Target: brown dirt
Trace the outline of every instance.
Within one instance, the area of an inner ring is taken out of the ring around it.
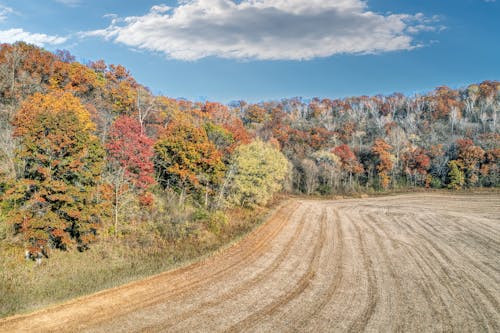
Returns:
[[[210,258],[192,265],[36,312],[0,320],[0,332],[79,331],[100,332],[123,331],[164,332],[250,331],[260,332],[303,331],[320,332],[343,331],[411,332],[444,331],[481,331],[500,332],[500,196],[496,194],[470,195],[412,194],[356,200],[318,201],[293,200],[281,208],[263,225],[241,242]]]

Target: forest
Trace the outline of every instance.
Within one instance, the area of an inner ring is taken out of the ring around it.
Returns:
[[[381,192],[397,189],[426,188],[455,190],[479,187],[498,187],[500,183],[500,81],[486,81],[458,89],[442,86],[422,95],[406,96],[402,94],[350,97],[340,99],[296,98],[256,103],[237,101],[226,105],[215,102],[197,102],[154,95],[149,88],[137,82],[127,69],[120,65],[107,64],[102,60],[81,64],[67,51],[50,52],[35,46],[20,42],[0,45],[0,241],[24,249],[26,258],[39,260],[54,251],[75,249],[82,252],[101,239],[126,239],[140,244],[159,239],[174,241],[191,234],[200,237],[217,237],[227,231],[230,210],[263,208],[281,191],[294,194],[331,196],[340,194]]]

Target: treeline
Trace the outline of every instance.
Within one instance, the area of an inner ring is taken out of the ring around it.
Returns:
[[[100,236],[119,237],[135,232],[128,225],[143,226],[148,221],[157,221],[147,232],[170,238],[201,231],[216,234],[228,223],[223,211],[228,208],[264,206],[280,189],[308,194],[330,194],[359,191],[363,192],[416,186],[454,189],[477,186],[498,186],[500,182],[500,129],[497,119],[500,108],[500,83],[488,81],[459,90],[441,87],[426,95],[409,97],[399,94],[388,96],[356,97],[337,100],[321,99],[303,100],[298,98],[250,105],[242,101],[225,105],[210,102],[200,103],[154,95],[145,87],[137,82],[122,65],[108,65],[102,60],[83,65],[66,51],[49,52],[24,43],[0,45],[0,193],[1,199],[0,238],[11,235],[27,248],[27,256],[37,258],[48,253],[51,248],[84,250]],[[194,226],[185,221],[200,221]]]
[[[381,190],[412,187],[443,188],[458,189],[468,187],[494,187],[500,185],[500,81],[485,81],[457,90],[442,86],[427,94],[408,97],[401,94],[386,96],[365,96],[340,99],[314,99],[307,101],[297,98],[268,103],[248,104],[243,102],[233,103],[232,108],[238,110],[246,127],[261,138],[278,142],[282,151],[293,164],[292,186],[295,190],[304,193],[331,194],[341,192]]]

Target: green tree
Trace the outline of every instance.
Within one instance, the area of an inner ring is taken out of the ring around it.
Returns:
[[[461,166],[459,162],[455,160],[453,160],[448,163],[448,165],[450,169],[449,173],[449,177],[450,181],[448,185],[448,188],[457,190],[462,188],[464,186],[465,182],[465,177],[464,173],[461,169]]]
[[[236,149],[233,163],[229,173],[230,183],[228,197],[228,201],[232,204],[250,207],[258,205],[264,205],[272,198],[273,194],[282,189],[283,182],[288,174],[290,168],[289,163],[285,156],[275,147],[258,139],[250,144],[242,145]]]
[[[6,198],[12,208],[8,218],[14,229],[23,234],[29,252],[34,256],[38,256],[49,248],[66,249],[75,243],[79,250],[84,250],[95,238],[100,225],[103,212],[102,198],[98,189],[103,163],[104,151],[97,138],[93,133],[94,125],[91,121],[89,112],[83,107],[79,100],[69,93],[53,93],[46,95],[37,93],[25,101],[21,106],[13,121],[15,137],[19,138],[20,146],[17,152],[17,158],[25,165],[16,184],[6,192]]]

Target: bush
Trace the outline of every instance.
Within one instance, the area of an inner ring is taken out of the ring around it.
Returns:
[[[430,186],[435,189],[438,189],[443,187],[442,182],[440,178],[436,177],[433,176],[430,181]]]
[[[215,212],[211,214],[209,219],[208,222],[208,227],[211,232],[217,235],[220,234],[221,230],[228,225],[229,221],[228,217],[224,212],[220,211],[215,211]]]

